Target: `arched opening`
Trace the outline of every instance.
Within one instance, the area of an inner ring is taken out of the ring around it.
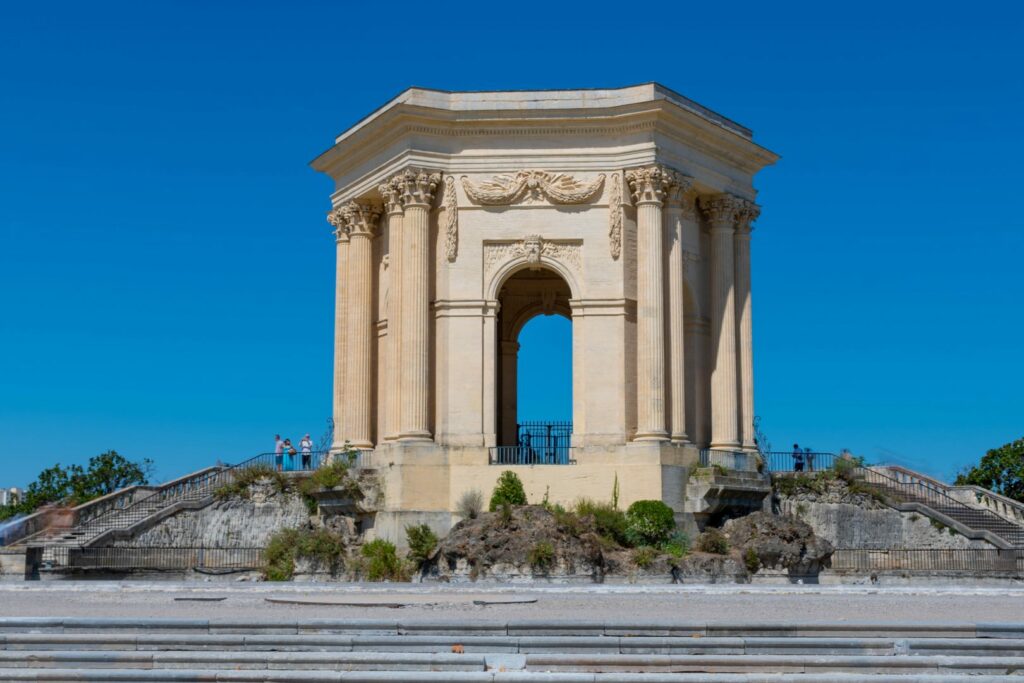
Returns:
[[[498,440],[503,461],[509,464],[557,464],[569,461],[572,427],[572,333],[569,285],[558,273],[540,266],[516,272],[506,280],[499,291],[497,387],[497,403]]]

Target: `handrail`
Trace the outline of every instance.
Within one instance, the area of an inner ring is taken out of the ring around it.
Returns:
[[[972,496],[980,506],[975,508],[988,510],[1012,523],[1024,524],[1024,505],[1020,502],[979,486],[971,485],[950,485],[928,476],[919,473],[899,465],[885,465],[884,468],[912,479],[918,479],[939,489],[953,497],[956,491],[970,491]],[[1002,514],[996,509],[996,505],[1001,505],[1005,508],[1011,508],[1016,514],[1007,511]],[[994,505],[982,504],[978,496],[992,500]],[[975,507],[968,503],[964,503],[971,507]]]

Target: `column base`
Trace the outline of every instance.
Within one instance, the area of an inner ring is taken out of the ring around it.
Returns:
[[[632,440],[636,441],[668,441],[669,437],[668,432],[663,430],[657,430],[659,431],[637,432]]]
[[[682,445],[691,443],[687,435],[684,433],[682,434],[672,434],[671,439],[672,443]]]
[[[729,442],[717,443],[712,442],[709,447],[710,450],[720,450],[735,451],[740,450],[740,445],[738,441],[733,442]]]
[[[398,442],[427,441],[433,441],[433,437],[429,431],[413,431],[399,434],[397,438]]]

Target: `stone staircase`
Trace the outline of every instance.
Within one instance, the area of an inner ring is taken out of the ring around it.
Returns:
[[[1018,524],[988,509],[971,506],[949,495],[946,491],[923,478],[894,477],[886,467],[866,467],[858,470],[856,476],[884,495],[887,501],[901,506],[917,508],[921,512],[949,526],[957,527],[961,530],[974,531],[997,547],[1004,548],[1024,548],[1024,525]]]
[[[794,681],[806,683],[850,681],[891,682],[989,682],[1024,673],[1024,624],[924,623],[732,623],[537,621],[422,621],[322,619],[262,622],[194,619],[102,619],[0,618],[0,680],[93,681],[559,681],[571,682],[632,681],[636,683]]]

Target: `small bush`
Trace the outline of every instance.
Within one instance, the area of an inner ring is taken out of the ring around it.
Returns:
[[[586,498],[580,498],[575,502],[574,510],[577,516],[581,517],[592,516],[595,529],[599,536],[622,545],[627,545],[627,530],[628,524],[626,515],[621,511],[615,508],[613,504],[596,502]]]
[[[719,464],[713,464],[712,469],[714,473],[719,476],[727,476],[728,472],[727,468]]]
[[[642,500],[634,502],[628,509],[626,515],[627,526],[624,535],[629,544],[635,546],[649,545],[658,547],[670,537],[675,528],[674,514],[671,508],[659,500]]]
[[[550,504],[547,508],[554,518],[557,525],[571,536],[578,537],[584,532],[584,527],[580,518],[576,513],[566,510],[561,504]]]
[[[505,502],[501,504],[500,513],[500,518],[502,525],[506,527],[511,524],[513,517],[511,503]]]
[[[437,546],[439,540],[437,536],[429,526],[424,523],[419,525],[407,525],[405,529],[409,548],[408,557],[418,567],[429,558]]]
[[[760,560],[756,551],[752,548],[748,548],[744,555],[744,563],[747,569],[751,573],[756,573],[760,567]]]
[[[554,566],[555,556],[554,546],[549,541],[542,541],[533,545],[528,554],[528,560],[531,567],[537,571],[546,574]]]
[[[713,528],[709,528],[698,538],[697,549],[702,552],[721,555],[727,554],[729,549],[728,542],[720,530]]]
[[[479,490],[473,489],[463,493],[458,502],[456,508],[459,515],[465,519],[476,519],[480,514],[483,508],[483,495]]]
[[[527,500],[521,480],[514,472],[506,470],[500,476],[490,499],[489,508],[491,512],[497,511],[505,502],[511,505],[527,505]]]
[[[634,550],[632,554],[632,560],[635,565],[641,569],[646,568],[651,565],[657,555],[656,550],[645,545]]]
[[[688,536],[681,531],[676,531],[669,540],[662,545],[662,550],[667,554],[675,558],[681,558],[689,552],[690,546],[690,540]]]
[[[363,560],[362,569],[366,579],[370,581],[401,581],[407,578],[406,569],[398,557],[396,548],[394,544],[382,539],[376,539],[362,546],[360,553]]]
[[[364,497],[358,481],[349,475],[349,467],[347,459],[342,454],[312,473],[309,477],[304,479],[299,486],[300,490],[304,495],[309,496],[318,491],[340,488],[344,494],[355,500],[360,500]]]
[[[265,555],[264,577],[270,581],[290,581],[294,574],[296,560],[301,558],[315,561],[319,565],[327,567],[331,573],[335,573],[343,563],[345,545],[341,537],[327,530],[293,529],[283,529],[272,536],[268,542]]]
[[[240,468],[232,471],[232,479],[215,490],[213,495],[220,500],[234,497],[243,498],[250,498],[250,486],[265,481],[270,481],[278,493],[284,493],[287,489],[288,483],[284,476],[273,468],[267,465],[260,464],[249,467]]]

